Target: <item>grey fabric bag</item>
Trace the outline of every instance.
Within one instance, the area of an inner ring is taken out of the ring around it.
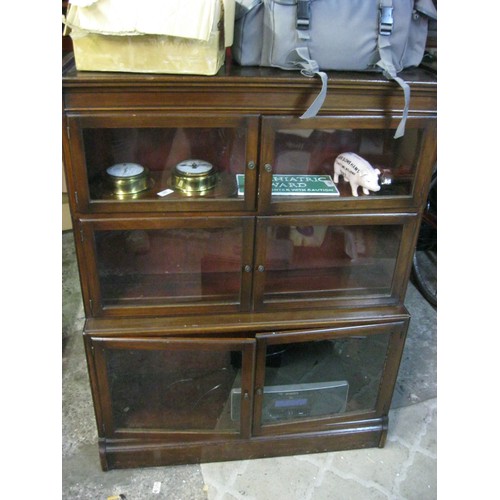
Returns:
[[[394,137],[402,137],[409,106],[410,92],[409,85],[397,75],[402,69],[421,64],[426,43],[429,19],[437,19],[437,13],[432,0],[236,0],[234,42],[232,48],[233,59],[239,64],[246,66],[270,66],[290,70],[300,70],[304,76],[321,77],[322,89],[315,100],[301,118],[309,118],[317,115],[326,97],[327,81],[325,70],[382,71],[387,78],[396,81],[404,91],[405,107],[402,120]]]

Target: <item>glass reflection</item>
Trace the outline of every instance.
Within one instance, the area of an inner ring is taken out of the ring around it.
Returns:
[[[268,346],[266,353],[265,384],[263,399],[262,422],[266,424],[308,418],[332,416],[344,413],[374,409],[376,402],[387,353],[389,334],[365,336]]]
[[[311,297],[323,298],[332,297],[385,295],[390,294],[402,229],[400,226],[354,226],[309,225],[305,226],[272,226],[267,229],[267,249],[265,296],[269,299],[301,297],[305,294]]]
[[[407,129],[405,136],[399,139],[393,139],[394,131],[382,129],[281,129],[276,132],[274,143],[274,155],[271,161],[274,175],[293,176],[318,175],[334,177],[334,163],[339,154],[354,153],[367,161],[374,170],[378,168],[377,181],[380,190],[371,191],[367,194],[360,191],[360,196],[410,195],[412,191],[422,133],[420,129]],[[342,177],[335,183],[341,197],[352,197],[352,189],[346,179]],[[276,192],[275,196],[282,197],[282,193]],[[306,195],[314,196],[313,192]]]
[[[233,354],[229,351],[175,350],[165,350],[157,351],[114,349],[106,352],[108,378],[115,428],[137,428],[171,430],[223,430],[238,431],[240,422],[230,419],[230,393],[240,369],[232,364]]]
[[[200,160],[212,164],[217,182],[208,183],[210,187],[196,195],[216,199],[237,198],[236,174],[243,174],[246,163],[246,128],[146,128],[84,129],[83,134],[86,166],[91,198],[98,200],[153,200],[172,201],[185,199],[186,194],[176,188],[173,176],[177,165],[188,160]],[[140,165],[146,169],[148,176],[148,189],[133,196],[118,196],[115,187],[115,179],[110,179],[106,172],[110,166],[129,163]]]
[[[241,276],[242,228],[186,229],[138,230],[112,230],[95,232],[97,260],[103,305],[159,305],[163,304],[232,301],[239,301]]]

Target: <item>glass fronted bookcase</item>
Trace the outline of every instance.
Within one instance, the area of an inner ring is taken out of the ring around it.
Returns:
[[[404,137],[393,139],[405,103],[399,88],[379,75],[333,73],[328,76],[328,94],[320,115],[307,121],[299,118],[312,98],[314,82],[299,75],[272,69],[227,67],[214,77],[79,72],[69,64],[63,76],[63,151],[86,321],[83,333],[98,434],[100,460],[103,469],[227,460],[383,446],[388,430],[388,414],[410,317],[404,302],[419,225],[436,156],[436,78],[432,73],[417,69],[405,75],[413,93]]]

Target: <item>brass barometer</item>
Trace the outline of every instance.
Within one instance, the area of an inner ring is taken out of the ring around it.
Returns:
[[[146,190],[149,186],[148,177],[148,172],[146,168],[139,164],[133,163],[118,163],[106,169],[107,179],[115,195],[121,196],[134,195]]]
[[[217,179],[216,173],[212,164],[204,160],[194,159],[189,159],[183,161],[176,165],[173,176],[174,187],[182,192],[190,194],[202,194],[211,189],[216,185]]]

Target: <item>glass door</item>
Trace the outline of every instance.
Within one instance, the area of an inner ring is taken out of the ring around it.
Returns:
[[[435,120],[427,118],[409,118],[404,137],[397,139],[393,137],[399,120],[377,117],[322,117],[306,120],[288,117],[267,117],[263,119],[262,134],[263,139],[259,193],[259,208],[273,212],[321,210],[336,208],[415,207],[421,201],[422,189],[427,183],[422,172],[430,172],[429,164],[435,163]]]
[[[309,430],[331,430],[333,422],[343,422],[362,415],[367,418],[378,417],[387,412],[390,404],[390,396],[395,379],[404,341],[407,323],[401,322],[319,330],[261,334],[257,336],[257,363],[255,383],[254,434],[268,434],[292,432],[296,429],[305,432]]]
[[[406,215],[373,215],[365,214],[362,216],[301,216],[259,217],[257,225],[257,240],[256,269],[254,281],[254,305],[257,310],[271,310],[278,309],[370,305],[386,305],[397,302],[404,290],[408,276],[405,266],[411,248],[416,216]]]
[[[174,218],[137,218],[119,222],[112,220],[88,221],[82,223],[82,238],[89,268],[86,275],[94,278],[87,283],[92,315],[143,315],[235,312],[249,310],[252,282],[253,218],[221,217],[217,218],[178,217]]]
[[[172,338],[150,339],[113,339],[91,338],[90,344],[94,352],[96,371],[98,378],[101,417],[108,437],[140,434],[179,434],[185,439],[221,434],[238,437],[249,437],[251,425],[251,404],[255,343],[254,339],[186,339]],[[231,395],[236,386],[243,394],[238,407],[238,419],[233,418]]]
[[[153,211],[176,211],[251,210],[255,206],[258,121],[256,117],[246,116],[204,116],[176,115],[170,116],[154,113],[71,115],[68,119],[68,132],[74,166],[77,204],[80,209],[94,212]],[[238,186],[238,178],[244,174],[247,181],[244,188]]]

